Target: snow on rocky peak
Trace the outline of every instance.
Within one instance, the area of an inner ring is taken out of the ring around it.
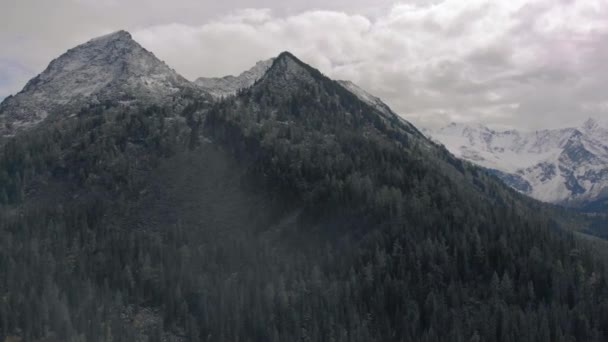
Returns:
[[[234,95],[241,89],[249,88],[257,81],[264,77],[264,76],[273,65],[275,60],[285,58],[277,64],[283,64],[283,70],[290,74],[295,74],[299,73],[303,70],[292,54],[288,52],[283,52],[279,57],[257,62],[252,68],[236,76],[231,75],[217,78],[209,78],[201,77],[193,82],[216,99]],[[377,97],[370,94],[354,83],[347,80],[339,80],[338,83],[355,95],[362,101],[368,104],[386,116],[396,116],[388,106]]]
[[[339,80],[337,82],[360,99],[362,101],[369,105],[383,115],[385,119],[392,119],[396,118],[404,124],[408,126],[412,129],[417,131],[418,129],[408,121],[403,118],[392,111],[388,105],[384,103],[381,99],[369,93],[354,83],[350,81],[346,80]]]
[[[599,141],[608,142],[608,119],[603,118],[599,119],[589,118],[583,125],[581,131],[590,136],[591,138],[599,140]]]
[[[357,96],[359,99],[373,107],[382,113],[386,115],[392,115],[392,112],[388,106],[377,97],[370,94],[366,91],[354,83],[350,81],[346,80],[339,80],[338,83],[339,83],[348,90]]]
[[[83,105],[106,100],[119,101],[132,101],[136,100],[157,103],[182,89],[195,87],[132,39],[131,35],[125,31],[118,31],[91,40],[68,51],[51,62],[43,72],[28,82],[21,92],[4,100],[0,105],[0,135],[11,135],[20,130],[33,126],[50,115],[58,114],[67,115],[78,111]]]
[[[237,76],[228,76],[221,78],[200,78],[194,82],[216,98],[233,95],[240,89],[248,88],[257,82],[264,85],[266,89],[276,95],[289,93],[297,90],[304,85],[314,85],[324,77],[321,72],[311,66],[306,64],[289,52],[284,51],[275,58],[265,61],[258,62],[253,68]],[[388,121],[397,119],[409,127],[411,131],[420,134],[416,128],[410,123],[393,112],[382,100],[370,94],[351,81],[341,80],[336,82],[354,95],[361,101],[369,105]]]
[[[304,86],[315,86],[323,76],[319,71],[301,61],[289,52],[282,52],[273,60],[272,65],[268,69],[256,83],[256,86],[263,86],[264,90],[277,96],[290,96],[295,92],[299,91]]]
[[[266,79],[271,78],[277,80],[287,81],[289,82],[294,81],[315,82],[316,77],[320,76],[320,72],[301,61],[299,59],[289,52],[286,51],[281,53],[276,57],[271,66],[261,79]],[[319,75],[313,75],[313,73],[317,74]]]
[[[200,77],[193,82],[212,96],[217,99],[234,95],[241,89],[247,88],[251,86],[264,75],[273,64],[274,58],[272,58],[267,60],[259,61],[250,69],[236,76],[231,75],[218,78],[210,78]]]
[[[425,133],[435,140],[443,144],[456,156],[492,170],[509,185],[523,193],[540,200],[548,202],[577,205],[601,199],[608,194],[608,125],[602,121],[590,119],[580,126],[560,129],[529,131],[508,130],[498,131],[479,124],[458,124],[454,123],[437,130],[426,130]]]

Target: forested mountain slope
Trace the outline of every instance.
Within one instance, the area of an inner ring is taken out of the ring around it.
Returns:
[[[586,245],[560,229],[547,208],[520,195],[478,168],[460,161],[391,112],[381,111],[288,53],[282,53],[256,84],[221,102],[210,104],[205,95],[181,94],[178,101],[148,106],[143,102],[91,104],[72,117],[44,122],[7,140],[0,151],[0,295],[0,340],[15,335],[27,341],[567,341],[604,341],[608,336],[608,293],[604,266],[586,250]]]

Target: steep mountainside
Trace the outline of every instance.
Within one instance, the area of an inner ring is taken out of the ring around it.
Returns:
[[[46,70],[28,82],[22,91],[5,99],[0,105],[0,135],[11,135],[20,130],[30,128],[50,115],[56,114],[65,116],[77,113],[85,105],[99,103],[106,101],[122,102],[141,101],[149,104],[169,102],[180,91],[198,91],[191,83],[179,75],[132,39],[130,34],[124,31],[119,31],[111,34],[93,39],[68,51],[50,63]]]
[[[474,165],[460,161],[389,110],[385,112],[353,90],[331,79],[287,52],[276,57],[267,72],[250,87],[213,104],[203,95],[177,93],[179,106],[172,103],[114,102],[88,106],[79,111],[17,133],[0,147],[0,311],[0,340],[49,341],[312,341],[604,341],[608,335],[608,289],[604,266],[586,245],[560,229],[552,208],[523,196]]]
[[[459,157],[495,171],[505,182],[521,192],[543,201],[575,205],[581,205],[604,199],[608,194],[608,124],[590,118],[581,127],[525,132],[515,130],[503,131],[496,131],[481,125],[452,124],[437,131],[427,132],[430,136],[442,143],[452,152]]]
[[[392,113],[390,109],[383,101],[367,92],[352,82],[347,80],[340,80],[339,83],[344,87],[349,90],[354,94],[361,100],[374,107],[379,111],[385,114]]]
[[[273,63],[273,59],[266,60],[257,62],[255,66],[248,70],[236,76],[231,75],[219,78],[209,78],[201,77],[195,80],[195,84],[210,94],[215,98],[218,99],[236,94],[238,90],[250,87],[252,85],[263,76]]]

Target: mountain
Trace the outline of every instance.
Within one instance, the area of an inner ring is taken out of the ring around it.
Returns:
[[[579,127],[528,132],[515,130],[497,131],[482,125],[452,124],[435,131],[427,132],[431,137],[443,144],[453,153],[462,158],[492,170],[509,185],[521,192],[542,201],[578,206],[601,200],[608,196],[608,124],[594,119],[589,119]]]
[[[43,72],[28,82],[22,91],[15,95],[7,97],[0,105],[0,136],[12,135],[21,130],[30,128],[48,117],[57,114],[64,116],[77,113],[83,106],[108,101],[118,101],[122,102],[139,101],[147,103],[166,103],[181,90],[197,91],[193,85],[133,40],[129,32],[119,31],[89,41],[70,50],[51,62]]]
[[[52,341],[486,341],[558,340],[603,341],[608,335],[608,291],[604,264],[593,246],[564,229],[562,217],[569,213],[523,196],[478,167],[458,159],[407,122],[343,84],[329,78],[287,51],[278,55],[257,82],[220,101],[210,102],[204,93],[175,93],[179,107],[140,100],[87,105],[75,115],[65,115],[16,133],[0,147],[0,334],[0,340]]]
[[[392,113],[392,110],[380,99],[370,94],[357,85],[350,81],[346,80],[340,80],[339,83],[358,97],[362,101],[376,108],[380,112],[384,114]]]
[[[236,76],[231,75],[219,78],[209,78],[201,77],[195,80],[194,83],[217,99],[228,96],[235,95],[238,90],[250,87],[252,85],[265,74],[272,64],[274,59],[270,59],[257,62],[255,66],[248,70]]]

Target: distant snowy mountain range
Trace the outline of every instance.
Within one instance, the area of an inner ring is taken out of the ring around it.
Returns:
[[[542,201],[577,206],[585,205],[608,198],[608,120],[589,119],[577,127],[531,131],[507,130],[494,130],[480,124],[458,124],[454,123],[437,130],[425,130],[426,134],[436,141],[442,144],[456,156],[492,170],[498,176],[509,185],[521,192]]]

